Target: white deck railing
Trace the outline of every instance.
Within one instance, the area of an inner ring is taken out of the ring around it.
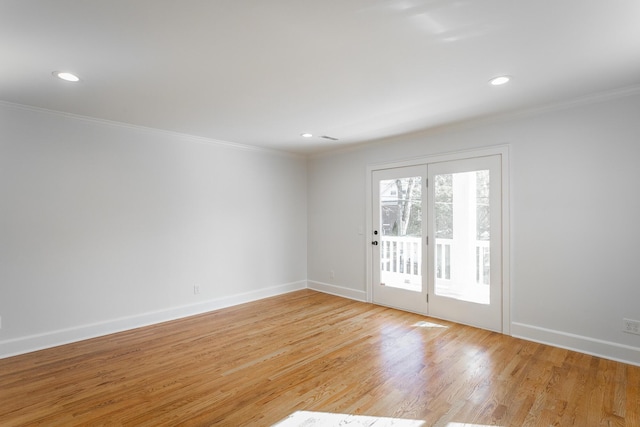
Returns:
[[[417,285],[421,283],[422,270],[422,239],[417,237],[380,236],[381,271],[387,279],[401,283]],[[435,273],[437,282],[445,282],[451,280],[454,243],[453,239],[444,239],[436,238],[435,243]],[[475,245],[475,282],[479,284],[489,284],[489,252],[490,248],[489,241],[476,240]]]

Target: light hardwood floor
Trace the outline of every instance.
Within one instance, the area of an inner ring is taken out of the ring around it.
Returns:
[[[0,360],[0,426],[37,425],[55,426],[92,425],[188,425],[269,426],[300,410],[424,421],[423,426],[495,425],[506,426],[640,426],[640,367],[628,365],[413,314],[305,290],[189,318]]]

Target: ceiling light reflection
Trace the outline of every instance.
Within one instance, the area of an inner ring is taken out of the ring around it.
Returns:
[[[54,71],[52,74],[57,77],[63,80],[71,82],[76,82],[81,81],[79,77],[72,73],[59,71]]]
[[[492,78],[489,82],[491,85],[496,86],[503,85],[507,83],[511,80],[510,76],[505,75],[503,76],[499,76]]]

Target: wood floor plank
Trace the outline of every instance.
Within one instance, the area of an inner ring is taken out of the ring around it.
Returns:
[[[444,321],[306,290],[166,323],[0,360],[0,426],[62,426],[107,425],[148,426],[270,426],[298,410],[421,420],[428,426],[447,426],[456,424],[514,426],[640,426],[640,368]]]

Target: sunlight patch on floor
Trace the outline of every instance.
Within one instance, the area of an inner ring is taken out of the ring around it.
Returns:
[[[425,421],[420,420],[416,420],[393,418],[331,413],[304,411],[297,411],[285,419],[273,425],[272,427],[333,427],[337,426],[360,427],[426,427]]]
[[[449,422],[446,426],[447,427],[499,427],[501,426],[492,425],[467,423],[465,423]]]
[[[416,323],[411,326],[425,328],[448,328],[448,326],[446,326],[435,323],[424,321],[420,321]]]

